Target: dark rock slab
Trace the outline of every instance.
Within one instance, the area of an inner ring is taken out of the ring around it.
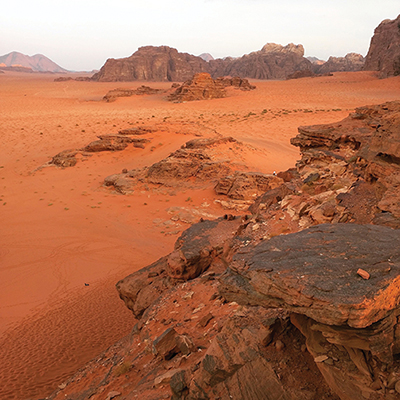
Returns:
[[[256,304],[268,307],[283,307],[294,312],[305,315],[319,322],[330,325],[346,325],[356,328],[365,328],[391,314],[400,301],[400,231],[381,226],[346,224],[328,224],[314,226],[302,232],[275,237],[252,248],[236,254],[227,272],[221,279],[222,283],[220,292],[228,300],[248,304]],[[368,280],[362,279],[356,272],[360,268],[368,272],[372,277]]]

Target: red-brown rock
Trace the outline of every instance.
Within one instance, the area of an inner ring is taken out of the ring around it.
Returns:
[[[383,20],[375,30],[373,37],[372,37],[369,50],[365,60],[364,70],[379,71],[379,76],[382,78],[386,78],[392,76],[400,75],[400,14],[395,20]]]

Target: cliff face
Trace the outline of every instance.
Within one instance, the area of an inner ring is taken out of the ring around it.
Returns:
[[[355,53],[350,53],[343,57],[331,57],[324,63],[320,65],[314,64],[313,67],[313,71],[318,74],[325,74],[335,72],[355,71],[359,71],[363,68],[365,60],[363,56],[359,54]]]
[[[204,72],[210,72],[209,64],[201,58],[185,53],[180,53],[175,49],[165,46],[156,47],[152,46],[140,47],[131,57],[119,59],[108,59],[99,72],[93,75],[92,79],[96,81],[134,81],[138,80],[145,81],[185,81],[191,78],[195,73]]]
[[[213,78],[224,76],[238,76],[242,78],[261,79],[284,79],[298,70],[311,70],[311,63],[303,57],[304,53],[303,45],[290,44],[285,46],[269,43],[263,47],[260,51],[254,52],[237,59],[229,58],[206,61],[202,58],[184,53],[180,53],[175,49],[165,46],[158,47],[148,46],[141,48],[130,57],[119,59],[109,59],[97,74],[93,75],[92,79],[96,81],[134,81],[138,80],[149,81],[187,81],[195,74],[205,72],[210,73]]]
[[[304,49],[302,45],[297,45],[291,44],[283,46],[272,43],[268,43],[259,51],[254,52],[239,58],[227,60],[223,63],[218,64],[213,61],[210,61],[211,66],[217,68],[213,73],[214,76],[220,74],[228,76],[239,76],[244,78],[259,79],[286,79],[287,76],[301,70],[311,70],[311,63],[304,57]]]
[[[251,206],[241,218],[227,214],[224,218],[194,224],[179,237],[171,254],[118,282],[117,287],[121,298],[138,319],[131,335],[109,349],[67,381],[49,399],[110,399],[120,396],[125,399],[142,398],[202,399],[339,400],[395,400],[400,398],[400,307],[400,102],[390,102],[381,105],[361,107],[342,121],[332,124],[300,127],[298,135],[291,142],[301,150],[301,159],[293,169],[273,175],[246,173],[219,168],[215,190],[226,197],[226,204],[242,199],[251,200]],[[193,174],[186,163],[179,174],[174,165],[182,164],[183,150],[196,151],[196,171],[210,165],[211,153],[198,157],[200,148],[231,143],[231,139],[212,142],[199,139],[188,143],[172,160],[155,164],[146,174],[155,184],[176,185]],[[204,168],[206,180],[210,181],[209,169]]]
[[[400,74],[400,14],[395,20],[385,20],[375,29],[374,34],[371,40],[370,47],[365,61],[364,70],[379,71],[380,78],[386,78],[392,76],[396,76]]]

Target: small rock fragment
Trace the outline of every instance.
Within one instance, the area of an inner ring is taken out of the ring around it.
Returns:
[[[209,313],[203,317],[199,320],[198,325],[201,327],[206,327],[210,320],[214,318],[212,314],[210,313]]]
[[[121,393],[116,391],[112,391],[110,392],[109,392],[106,399],[104,400],[111,400],[116,397],[121,395]]]
[[[277,340],[275,344],[276,350],[279,351],[283,350],[284,346],[285,347],[284,343],[280,340]]]
[[[329,357],[326,355],[322,355],[315,357],[314,360],[316,363],[320,363],[328,359]]]
[[[363,278],[363,279],[368,280],[370,278],[370,274],[366,271],[360,268],[357,270],[357,274]]]

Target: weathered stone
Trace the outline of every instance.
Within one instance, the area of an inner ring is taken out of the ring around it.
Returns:
[[[197,100],[207,100],[215,98],[221,98],[226,96],[226,92],[223,85],[220,81],[211,79],[210,74],[206,73],[198,73],[193,76],[193,78],[185,82],[172,93],[168,98],[168,100],[176,102],[192,101]]]
[[[396,302],[400,297],[400,288],[397,277],[400,273],[400,231],[384,227],[347,224],[331,225],[327,224],[316,226],[302,232],[272,238],[239,255],[234,256],[230,269],[222,279],[221,294],[230,301],[249,304],[261,304],[267,307],[282,307],[306,315],[322,323],[333,325],[346,324],[355,328],[364,328],[390,315],[396,307]],[[370,271],[374,278],[366,281],[357,275],[358,267]]]
[[[179,351],[176,341],[177,333],[174,328],[169,328],[164,331],[161,335],[154,340],[153,345],[153,351],[156,356],[159,356],[165,359],[170,359],[176,355]]]
[[[395,20],[383,20],[376,29],[372,38],[367,56],[365,61],[364,70],[379,71],[380,77],[385,78],[398,75],[400,74],[400,23],[400,14]]]
[[[186,280],[195,278],[205,271],[217,257],[228,257],[230,247],[229,243],[241,224],[239,219],[229,221],[221,218],[214,221],[204,221],[194,225],[184,232],[177,240],[175,244],[175,250],[167,257],[167,271],[170,277],[177,279],[182,279]]]

